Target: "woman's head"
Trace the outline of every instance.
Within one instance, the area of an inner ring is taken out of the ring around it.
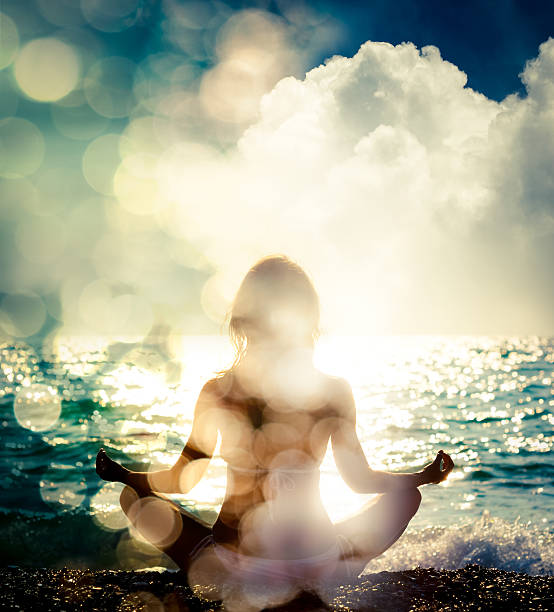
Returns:
[[[302,268],[285,256],[270,256],[259,261],[249,270],[241,284],[235,298],[230,315],[229,332],[237,351],[237,362],[241,358],[247,349],[257,345],[272,345],[298,347],[312,346],[318,334],[319,318],[319,300],[312,283]]]

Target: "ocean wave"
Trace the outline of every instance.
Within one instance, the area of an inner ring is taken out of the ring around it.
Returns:
[[[431,567],[437,569],[460,569],[471,563],[486,567],[521,572],[531,575],[554,575],[554,533],[520,521],[510,522],[489,515],[485,510],[480,520],[469,524],[430,528],[406,533],[384,554],[368,563],[363,573],[374,573],[382,571],[400,571],[417,567]],[[127,530],[103,530],[88,513],[78,509],[61,515],[30,513],[0,512],[0,524],[8,544],[3,547],[0,560],[4,565],[16,563],[21,565],[50,567],[63,565],[101,569],[122,567],[116,553],[117,543]]]
[[[398,571],[418,567],[432,567],[438,569],[458,569],[470,564],[478,564],[485,567],[521,572],[531,575],[554,575],[554,534],[532,525],[522,523],[518,521],[510,522],[491,516],[486,510],[479,520],[468,524],[429,528],[404,534],[387,552],[372,561],[366,566],[364,573],[371,573],[383,571]]]

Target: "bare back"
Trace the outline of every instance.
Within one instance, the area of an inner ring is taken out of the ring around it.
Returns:
[[[213,417],[221,434],[221,454],[228,466],[227,492],[220,514],[213,528],[215,541],[235,548],[246,554],[277,558],[304,557],[325,552],[334,542],[332,524],[321,502],[319,490],[319,466],[325,454],[329,440],[341,419],[341,407],[338,403],[337,380],[313,369],[310,388],[301,393],[302,403],[272,394],[269,401],[259,396],[259,389],[248,389],[239,372],[229,373],[208,383],[207,388],[212,395],[214,408]]]

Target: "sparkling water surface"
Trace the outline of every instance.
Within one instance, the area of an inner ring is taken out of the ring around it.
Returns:
[[[553,411],[554,345],[553,338],[441,337],[323,337],[317,346],[315,360],[319,369],[349,379],[355,393],[358,433],[371,467],[393,471],[415,471],[431,460],[440,448],[451,454],[457,467],[445,484],[423,487],[423,501],[406,534],[388,553],[370,563],[368,571],[427,565],[452,568],[472,562],[536,573],[553,573],[554,515]],[[232,361],[232,351],[225,337],[182,337],[170,353],[166,343],[109,343],[106,339],[56,338],[37,347],[12,342],[0,345],[0,392],[2,444],[0,452],[0,521],[7,539],[1,554],[5,563],[134,567],[163,564],[168,561],[129,530],[117,503],[121,485],[101,483],[94,472],[94,459],[100,445],[127,466],[147,471],[174,463],[190,431],[195,400],[204,382]],[[333,521],[357,511],[370,497],[354,494],[341,480],[329,450],[322,465],[321,495]],[[180,502],[207,518],[215,517],[225,489],[225,464],[216,454],[204,479]]]

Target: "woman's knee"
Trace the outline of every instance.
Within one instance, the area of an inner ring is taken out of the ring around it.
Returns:
[[[422,497],[420,492],[418,488],[410,488],[405,493],[405,502],[412,516],[417,512],[421,503]]]
[[[394,507],[400,511],[403,516],[409,516],[410,518],[418,511],[422,497],[419,489],[414,487],[414,488],[405,489],[398,491],[394,494],[394,500],[390,501],[394,503]]]

